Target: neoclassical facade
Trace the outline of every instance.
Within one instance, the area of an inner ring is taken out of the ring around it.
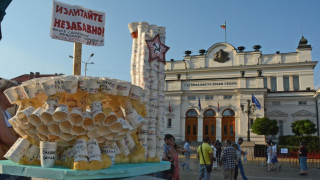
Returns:
[[[252,133],[250,127],[256,117],[268,117],[278,121],[279,131],[278,135],[292,135],[290,124],[295,120],[309,119],[317,124],[318,134],[319,132],[319,116],[320,90],[315,90],[314,85],[314,68],[318,62],[312,61],[311,52],[311,45],[308,45],[306,39],[302,37],[295,52],[285,53],[276,52],[275,54],[263,54],[259,45],[256,45],[252,51],[244,51],[245,48],[241,46],[236,48],[227,43],[217,43],[213,45],[207,50],[200,50],[198,55],[191,55],[191,51],[186,51],[186,56],[181,60],[172,60],[167,62],[165,67],[166,79],[166,103],[167,108],[166,117],[166,133],[171,133],[178,139],[184,140],[189,139],[195,141],[202,141],[204,136],[210,136],[212,140],[218,139],[223,141],[227,139],[235,140],[239,137],[247,138],[249,128],[251,140],[257,143],[263,143],[264,137]],[[251,100],[253,94],[261,104],[261,108],[259,109],[251,105]],[[251,112],[248,118],[248,100],[250,100],[250,108]]]

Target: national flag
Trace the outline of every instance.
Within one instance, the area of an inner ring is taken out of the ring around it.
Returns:
[[[171,113],[172,112],[170,102],[169,100],[169,104],[168,111]]]
[[[198,97],[198,105],[200,112],[201,110],[201,103],[199,95]]]
[[[252,103],[254,103],[259,110],[261,109],[261,105],[259,101],[258,102],[258,98],[257,100],[256,98],[252,93]]]
[[[218,112],[220,111],[219,106],[219,100],[218,102],[218,106],[217,104]]]
[[[226,24],[222,24],[220,27],[224,29],[226,29]]]

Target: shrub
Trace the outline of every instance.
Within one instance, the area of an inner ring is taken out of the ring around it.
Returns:
[[[304,142],[305,143],[307,148],[309,152],[319,152],[320,150],[318,147],[319,147],[319,137],[315,136],[280,136],[279,139],[279,147],[282,146],[286,146],[286,148],[291,147],[297,147],[298,150],[299,148],[299,144],[300,142]],[[293,149],[295,148],[290,148]]]

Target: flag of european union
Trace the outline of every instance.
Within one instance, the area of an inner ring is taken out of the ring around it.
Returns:
[[[256,98],[252,93],[252,101],[260,111],[261,107],[261,105],[259,101],[258,102],[258,98],[257,100]]]
[[[200,97],[198,95],[198,105],[200,112],[201,110],[201,106]]]

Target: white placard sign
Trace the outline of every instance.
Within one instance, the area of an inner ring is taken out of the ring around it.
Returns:
[[[98,11],[85,8],[81,6],[75,5],[71,5],[56,1],[53,1],[52,16],[50,31],[51,38],[74,42],[78,42],[83,44],[97,46],[104,46],[105,24],[105,12]]]
[[[238,80],[232,79],[225,79],[221,80],[217,79],[218,80],[199,80],[183,81],[181,86],[182,90],[196,90],[213,89],[229,89],[238,88]]]
[[[283,154],[287,154],[288,152],[288,148],[281,148],[281,153]]]

